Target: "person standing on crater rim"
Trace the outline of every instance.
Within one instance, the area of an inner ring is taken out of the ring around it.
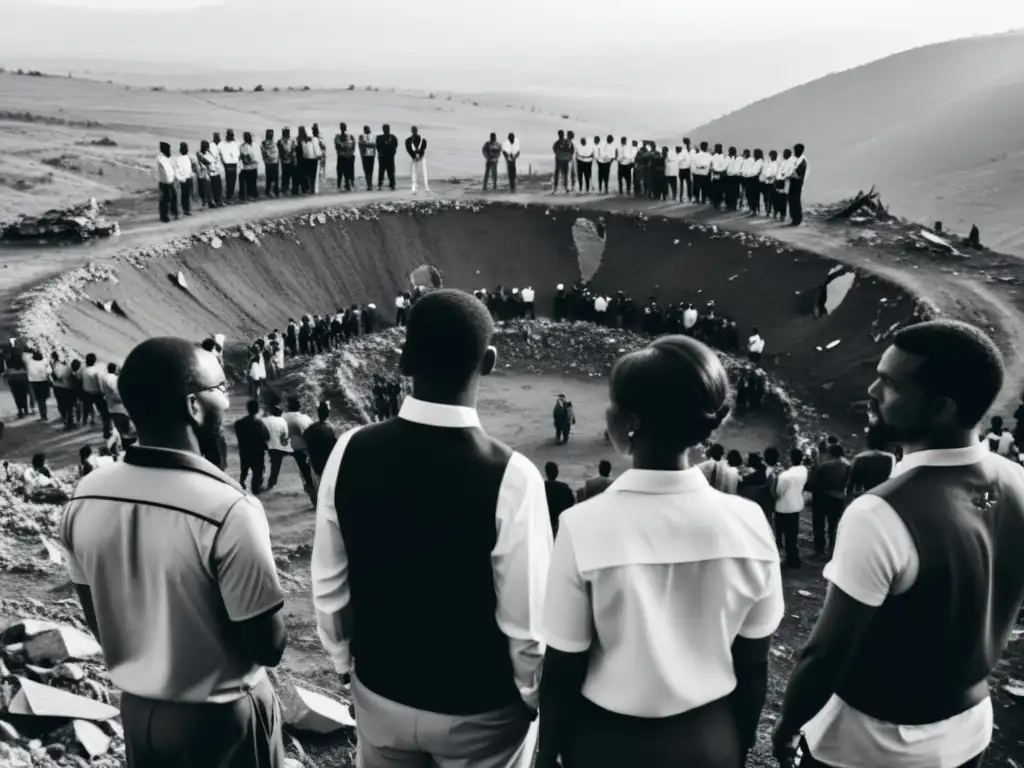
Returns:
[[[557,138],[552,147],[555,166],[552,190],[552,194],[557,194],[559,179],[561,178],[565,192],[569,193],[570,162],[575,156],[575,149],[571,141],[567,138],[563,130],[558,130]]]
[[[297,156],[297,147],[296,140],[291,137],[290,127],[283,127],[281,139],[277,142],[281,164],[281,184],[283,192],[298,195],[300,180],[299,168],[301,163],[301,158]]]
[[[798,143],[793,147],[794,161],[789,178],[788,197],[792,226],[799,226],[803,221],[802,191],[807,172],[808,162],[804,154],[805,149],[803,144]]]
[[[497,140],[496,133],[492,132],[487,142],[485,142],[482,148],[482,154],[485,160],[485,170],[483,182],[483,190],[487,192],[487,184],[489,178],[493,179],[493,190],[497,191],[498,162],[502,154],[502,146]]]
[[[376,157],[376,141],[369,126],[364,126],[363,131],[358,140],[358,145],[364,177],[367,187],[367,191],[372,191],[373,187],[374,168]]]
[[[265,194],[267,198],[274,197],[280,197],[280,155],[277,143],[274,138],[274,129],[266,129],[264,141],[259,145],[265,170]]]
[[[411,159],[411,191],[416,194],[418,187],[418,183],[422,181],[423,191],[430,192],[429,187],[425,154],[427,150],[427,141],[419,133],[417,126],[412,126],[410,135],[405,142],[405,148]]]
[[[325,466],[319,489],[311,571],[318,634],[338,674],[351,678],[357,730],[357,763],[364,768],[421,765],[503,768],[519,755],[536,709],[543,649],[537,635],[552,539],[543,479],[531,461],[485,434],[475,407],[480,377],[493,371],[497,353],[490,343],[494,326],[486,307],[471,295],[443,288],[424,295],[411,310],[400,366],[402,375],[413,378],[413,394],[404,400],[398,418],[352,429],[340,437]]]
[[[179,219],[177,199],[175,189],[176,173],[174,161],[171,156],[171,145],[167,142],[160,142],[159,147],[160,151],[157,158],[158,164],[159,204],[159,215],[162,222],[169,223],[171,213],[175,219]]]
[[[378,172],[378,191],[382,190],[385,176],[387,174],[390,190],[395,191],[395,159],[398,149],[398,140],[391,132],[389,124],[383,124],[382,133],[376,137],[376,147],[379,165]]]
[[[128,768],[224,768],[283,768],[285,760],[280,706],[264,668],[278,665],[288,639],[281,612],[285,598],[277,575],[266,516],[258,500],[199,455],[200,446],[219,431],[228,408],[227,382],[216,356],[181,338],[152,338],[136,346],[127,356],[117,385],[138,435],[139,444],[128,449],[123,461],[95,469],[80,481],[60,523],[60,541],[88,626],[101,645],[112,683],[121,691],[120,707]]]
[[[774,752],[783,767],[792,766],[800,737],[804,740],[800,767],[905,768],[922,766],[980,767],[993,733],[993,710],[988,680],[1006,646],[1024,600],[1024,467],[992,453],[979,438],[979,424],[1003,388],[1005,364],[992,340],[972,326],[952,321],[932,321],[909,326],[896,334],[877,366],[877,378],[869,389],[869,429],[881,443],[900,444],[904,453],[891,478],[854,500],[844,512],[833,557],[823,574],[830,583],[824,606],[792,673],[773,735]]]
[[[238,179],[238,166],[240,159],[240,147],[236,141],[233,129],[226,129],[226,140],[218,144],[220,160],[224,169],[225,185],[225,193],[224,198],[226,202],[233,202],[234,198],[236,183]]]
[[[514,194],[516,191],[517,177],[517,163],[520,153],[520,144],[514,133],[510,132],[507,139],[502,146],[502,154],[505,158],[509,182],[509,191]]]
[[[344,184],[345,191],[350,191],[355,183],[355,164],[356,144],[355,137],[348,132],[346,123],[342,122],[339,127],[339,132],[334,138],[334,143],[336,155],[337,189],[340,190]]]

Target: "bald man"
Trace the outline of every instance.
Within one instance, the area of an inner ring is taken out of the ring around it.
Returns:
[[[120,704],[128,768],[283,768],[284,761],[280,708],[264,668],[278,665],[287,641],[281,610],[285,598],[274,565],[267,520],[260,502],[200,455],[200,447],[220,431],[228,405],[228,383],[215,355],[182,339],[166,337],[144,340],[126,358],[118,383],[121,399],[137,429],[138,445],[129,448],[123,462],[96,469],[79,483],[60,523],[60,542],[89,627],[101,645],[112,682],[123,692]]]

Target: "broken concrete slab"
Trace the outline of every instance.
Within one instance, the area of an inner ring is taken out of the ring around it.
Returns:
[[[347,705],[322,693],[297,685],[285,675],[277,673],[271,678],[282,707],[284,722],[293,729],[320,734],[329,734],[345,728],[352,728],[356,725]]]
[[[17,677],[18,691],[10,700],[7,709],[11,714],[41,717],[51,717],[97,721],[108,720],[118,716],[119,710],[113,706],[36,682],[24,677]]]
[[[44,666],[53,666],[69,659],[87,659],[102,656],[102,649],[97,641],[90,635],[72,627],[36,621],[21,622],[21,630],[17,624],[5,630],[0,636],[0,647],[12,663],[17,659],[23,662]],[[11,643],[9,639],[19,638],[20,642]]]
[[[99,726],[86,720],[77,719],[72,724],[76,740],[90,758],[95,758],[107,753],[110,747],[112,740]]]

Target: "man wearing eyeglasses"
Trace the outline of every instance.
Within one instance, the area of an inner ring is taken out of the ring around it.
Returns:
[[[287,639],[281,611],[284,597],[274,563],[267,520],[260,502],[200,455],[202,446],[219,436],[229,402],[223,369],[214,354],[180,338],[154,338],[141,343],[126,357],[118,382],[119,395],[138,433],[138,444],[129,448],[123,462],[96,469],[79,483],[61,521],[60,539],[86,621],[102,647],[112,681],[123,692],[120,704],[128,768],[159,765],[205,768],[241,765],[284,768],[280,709],[265,669],[279,664]]]

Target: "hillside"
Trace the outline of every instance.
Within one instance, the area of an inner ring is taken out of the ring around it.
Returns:
[[[951,41],[915,49],[800,85],[686,132],[693,139],[767,150],[804,142],[811,165],[805,199],[830,200],[876,184],[895,213],[920,221],[942,220],[947,229],[965,231],[976,222],[986,245],[1024,255],[1024,219],[1021,215],[1024,181],[1024,32]]]
[[[432,179],[482,175],[480,148],[492,130],[502,137],[514,130],[522,142],[521,175],[531,166],[549,165],[550,148],[557,130],[569,122],[556,113],[519,101],[509,107],[495,100],[485,104],[467,96],[418,94],[357,90],[272,91],[252,92],[255,82],[225,84],[247,88],[241,93],[157,91],[68,77],[34,77],[0,73],[0,220],[95,197],[114,198],[128,192],[155,189],[155,158],[160,140],[171,141],[174,153],[182,139],[197,149],[200,140],[232,127],[239,140],[246,129],[259,141],[267,128],[292,127],[319,123],[330,144],[341,120],[357,133],[367,124],[376,132],[384,122],[403,140],[414,123],[430,143],[429,172]],[[571,118],[572,127],[586,135],[606,134],[610,127]],[[329,147],[329,177],[334,177],[333,147]],[[396,168],[400,177],[408,172],[401,155]],[[615,125],[613,130],[629,132],[631,125]],[[113,146],[93,143],[106,138],[115,141]]]

